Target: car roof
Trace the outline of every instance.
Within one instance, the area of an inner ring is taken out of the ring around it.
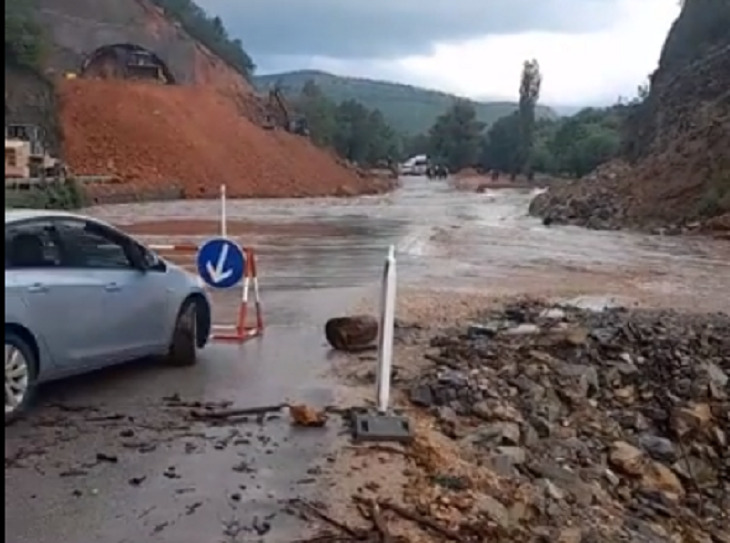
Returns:
[[[88,221],[90,221],[115,229],[112,225],[89,216],[59,210],[45,209],[5,209],[5,225],[27,220],[40,219],[67,218]]]

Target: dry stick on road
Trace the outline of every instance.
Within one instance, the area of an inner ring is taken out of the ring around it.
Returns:
[[[412,458],[413,454],[406,450],[384,445],[357,446],[349,445],[344,448],[357,452],[373,452],[388,453],[403,456],[407,458]]]
[[[361,514],[368,520],[372,521],[375,528],[378,533],[378,539],[380,543],[395,543],[395,540],[388,527],[382,515],[380,506],[376,501],[365,498],[356,495],[351,497],[359,507],[361,504],[366,506],[367,516],[360,510]]]
[[[328,515],[312,504],[299,498],[297,498],[290,501],[291,505],[301,508],[312,513],[327,523],[345,533],[353,539],[358,541],[367,539],[367,535],[362,533],[335,519]]]
[[[218,420],[241,416],[261,415],[280,411],[289,405],[285,403],[275,405],[244,408],[238,408],[215,411],[205,411],[191,410],[190,415],[192,418],[204,420]]]
[[[380,501],[378,503],[381,509],[388,509],[402,517],[418,524],[423,527],[428,528],[453,541],[461,543],[463,540],[459,534],[440,524],[428,518],[422,516],[390,502]]]

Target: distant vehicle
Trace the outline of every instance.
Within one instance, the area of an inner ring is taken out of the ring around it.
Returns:
[[[85,216],[48,210],[5,210],[5,423],[9,423],[28,409],[37,384],[149,356],[162,356],[173,365],[193,365],[197,359],[196,350],[206,345],[211,331],[211,315],[209,299],[198,277],[162,259],[143,245],[110,225]]]
[[[429,166],[429,160],[427,155],[419,155],[412,157],[400,165],[400,175],[406,175],[421,176],[426,174]]]

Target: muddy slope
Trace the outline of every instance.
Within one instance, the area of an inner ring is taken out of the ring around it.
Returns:
[[[726,31],[730,23],[730,4],[724,0],[687,0],[666,41],[657,71],[651,76],[651,90],[648,99],[636,108],[627,124],[625,163],[608,164],[582,180],[557,186],[534,200],[530,212],[558,223],[569,223],[598,228],[619,228],[625,226],[650,227],[685,224],[730,214],[730,34]],[[725,224],[725,220],[715,219],[714,224]]]
[[[232,197],[263,197],[345,195],[379,192],[388,188],[388,181],[370,181],[328,152],[314,146],[308,140],[279,130],[264,130],[265,106],[245,78],[185,32],[179,25],[148,0],[38,0],[36,17],[46,29],[49,46],[42,77],[6,78],[6,109],[16,113],[14,122],[40,122],[34,119],[54,119],[45,132],[53,150],[58,150],[75,175],[111,176],[123,181],[118,185],[93,187],[89,191],[94,201],[122,201],[130,199],[213,196],[225,182]],[[177,84],[166,87],[120,80],[97,81],[80,78],[66,79],[63,74],[80,72],[86,58],[101,46],[126,42],[147,48],[164,61]]]
[[[277,130],[264,130],[242,115],[234,102],[209,86],[167,86],[125,81],[67,80],[59,83],[61,122],[64,134],[64,155],[72,170],[81,175],[113,175],[143,191],[147,188],[168,184],[181,185],[186,197],[203,197],[216,195],[224,182],[231,197],[258,197],[344,195],[370,192],[384,187],[363,178],[342,165],[331,154],[316,147],[306,138]]]

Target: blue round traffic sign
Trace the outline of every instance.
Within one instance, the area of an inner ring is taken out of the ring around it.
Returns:
[[[240,282],[244,276],[246,265],[246,257],[240,246],[232,241],[225,238],[214,238],[205,242],[200,248],[197,255],[197,264],[198,274],[207,285],[216,288],[231,288]]]

